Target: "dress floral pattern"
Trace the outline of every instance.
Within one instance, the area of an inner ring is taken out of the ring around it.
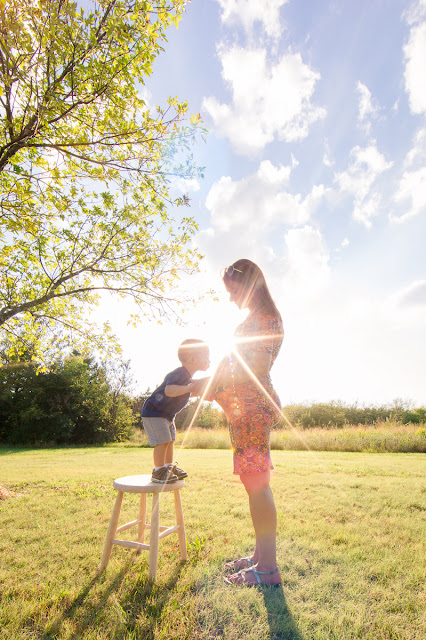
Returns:
[[[257,380],[224,387],[217,387],[213,394],[213,398],[223,409],[227,417],[233,453],[235,474],[253,474],[273,469],[270,453],[270,432],[272,427],[279,419],[281,406],[279,398],[272,385],[269,372]],[[236,354],[228,355],[221,363],[222,371],[229,374],[245,368],[241,361],[248,363],[253,352],[265,352],[271,354],[271,368],[276,358],[283,340],[283,328],[280,320],[260,311],[256,311],[249,314],[245,321],[237,327],[235,334],[237,341]]]

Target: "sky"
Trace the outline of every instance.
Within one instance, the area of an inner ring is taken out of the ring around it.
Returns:
[[[339,401],[364,405],[390,404],[399,399],[417,406],[426,405],[426,46],[426,0],[361,0],[357,2],[330,0],[192,0],[177,30],[171,27],[165,47],[146,86],[150,104],[164,104],[169,95],[188,100],[190,113],[200,113],[209,131],[206,142],[198,144],[193,153],[199,165],[205,167],[204,178],[174,185],[192,199],[190,213],[200,225],[194,243],[204,256],[200,274],[191,278],[191,292],[217,291],[217,301],[209,294],[185,315],[186,327],[178,326],[174,318],[160,325],[146,319],[135,329],[127,326],[127,305],[114,303],[103,307],[132,365],[136,392],[154,388],[178,363],[176,353],[180,341],[191,336],[208,340],[212,350],[212,367],[232,345],[232,332],[246,315],[229,302],[219,275],[221,268],[245,257],[259,264],[284,321],[285,339],[271,374],[283,404]]]

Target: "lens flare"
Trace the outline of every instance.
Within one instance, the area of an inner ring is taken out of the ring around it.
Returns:
[[[250,367],[238,352],[237,348],[233,348],[231,353],[238,361],[243,369],[258,388],[275,408],[278,414],[280,414],[286,423],[303,445],[307,451],[315,455],[316,452],[310,448],[300,432],[292,423],[268,392]],[[203,403],[209,396],[218,368],[218,366],[208,381],[202,395],[199,400],[195,411],[190,423],[185,431],[185,435],[179,448],[179,452],[184,448],[186,440],[201,410]],[[244,343],[258,342],[265,340],[271,340],[271,335],[259,335],[261,336],[238,337],[234,340],[236,345]],[[343,488],[334,478],[332,473],[326,468],[319,456],[315,458],[324,469],[336,489],[342,496],[346,494]],[[282,336],[276,334],[277,339]]]
[[[274,407],[278,414],[280,414],[287,424],[294,432],[308,450],[310,449],[298,431],[284,413],[282,409],[274,400],[265,388],[256,375],[238,352],[237,348],[233,348],[230,353],[236,358],[250,378]],[[218,367],[217,367],[209,380],[199,400],[191,420],[188,426],[185,430],[185,434],[179,449],[179,451],[184,447],[187,437],[200,413],[203,403],[209,396]],[[234,340],[235,346],[244,343],[244,344],[271,340],[271,335],[262,335],[258,336],[238,337]],[[283,334],[276,334],[274,337],[278,338],[283,337]]]

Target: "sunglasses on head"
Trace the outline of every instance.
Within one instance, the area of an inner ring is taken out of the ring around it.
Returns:
[[[240,270],[233,266],[228,266],[230,267],[223,268],[220,273],[222,278],[226,275],[226,276],[231,277],[235,271],[242,274],[244,272]]]

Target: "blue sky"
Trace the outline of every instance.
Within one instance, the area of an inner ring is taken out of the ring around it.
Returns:
[[[178,28],[169,31],[165,51],[154,65],[154,74],[146,85],[150,104],[163,104],[170,94],[188,100],[191,113],[200,112],[209,131],[208,139],[194,150],[199,164],[206,167],[204,180],[179,186],[191,196],[191,213],[200,225],[195,242],[205,256],[201,273],[187,285],[194,291],[218,290],[219,303],[208,298],[187,314],[187,327],[143,321],[136,330],[126,327],[124,307],[109,307],[108,315],[133,366],[137,389],[153,388],[176,363],[176,346],[186,337],[203,337],[211,343],[213,365],[229,344],[229,336],[244,316],[228,303],[219,278],[220,268],[243,256],[261,265],[284,320],[286,333],[283,348],[271,374],[283,403],[339,400],[371,404],[391,403],[396,397],[426,405],[426,73],[426,1],[376,0],[349,2],[334,0],[193,0]]]

